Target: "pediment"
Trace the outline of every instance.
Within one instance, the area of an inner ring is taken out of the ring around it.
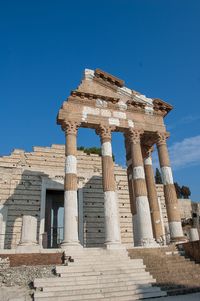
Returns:
[[[130,106],[136,104],[143,104],[144,108],[146,107],[147,111],[150,111],[154,109],[158,111],[160,110],[163,112],[165,111],[166,115],[173,107],[160,99],[156,98],[150,98],[136,91],[125,86],[124,81],[106,72],[99,69],[93,70],[85,69],[83,78],[78,88],[72,92],[77,92],[89,95],[96,95],[100,98],[110,98],[117,99],[118,104],[122,107]]]
[[[95,127],[100,123],[112,125],[119,129],[124,129],[136,126],[148,129],[151,128],[152,131],[163,126],[163,118],[173,107],[159,99],[150,98],[140,93],[125,86],[124,81],[106,72],[99,69],[93,70],[85,69],[83,77],[77,89],[72,91],[71,94],[63,104],[58,115],[57,122],[62,125],[65,120],[74,120],[79,123],[84,127]]]

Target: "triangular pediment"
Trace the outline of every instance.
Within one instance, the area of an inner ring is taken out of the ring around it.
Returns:
[[[163,127],[163,118],[173,107],[159,99],[150,98],[136,91],[125,86],[124,81],[106,72],[99,69],[93,70],[89,69],[85,69],[83,77],[77,89],[72,91],[71,94],[63,104],[61,109],[58,115],[57,122],[62,125],[64,121],[71,119],[75,120],[83,126],[86,127],[95,127],[100,123],[116,126],[117,129],[124,129],[135,126],[142,127],[151,128],[153,131],[159,127]]]
[[[136,103],[140,103],[147,107],[150,110],[154,108],[158,110],[162,109],[163,113],[166,109],[166,115],[172,108],[172,106],[161,100],[156,98],[150,98],[136,91],[125,86],[124,81],[106,72],[99,69],[93,70],[89,69],[85,69],[83,78],[79,86],[75,91],[76,92],[94,95],[101,97],[117,99],[119,104],[126,107],[127,106]]]

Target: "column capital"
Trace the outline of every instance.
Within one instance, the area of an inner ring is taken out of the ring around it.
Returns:
[[[100,124],[98,128],[96,130],[96,134],[100,136],[102,142],[106,140],[107,141],[111,141],[111,135],[113,129],[115,129],[109,126]]]
[[[169,132],[158,132],[157,130],[156,135],[156,144],[159,146],[163,144],[166,144],[166,139],[170,136]]]
[[[150,146],[145,144],[142,144],[142,154],[144,159],[148,158],[149,156],[150,158],[154,150],[154,146]]]
[[[145,132],[141,129],[134,129],[130,128],[127,132],[127,136],[130,142],[134,144],[139,144],[141,139],[141,135]]]
[[[62,124],[62,128],[66,135],[71,134],[71,135],[75,135],[75,136],[77,135],[77,131],[80,125],[81,124],[75,121],[66,121]]]

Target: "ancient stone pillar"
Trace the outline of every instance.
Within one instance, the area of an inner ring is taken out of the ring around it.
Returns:
[[[36,253],[40,251],[40,249],[39,245],[37,241],[37,218],[34,216],[24,215],[22,218],[22,222],[21,239],[19,244],[16,249],[16,253]]]
[[[158,155],[161,169],[162,179],[164,187],[164,193],[168,218],[170,234],[172,242],[173,241],[177,241],[185,239],[183,236],[179,207],[173,180],[172,171],[170,165],[170,161],[167,148],[166,139],[169,135],[166,133],[161,133],[157,132],[157,139],[156,144],[157,142]]]
[[[155,240],[153,238],[152,226],[150,212],[149,204],[147,194],[147,190],[146,186],[144,169],[143,160],[141,149],[140,139],[141,131],[137,130],[129,129],[129,137],[131,145],[131,151],[133,171],[134,195],[135,193],[135,213],[133,217],[134,225],[133,224],[134,230],[134,242],[136,246],[156,246]]]
[[[189,231],[189,235],[190,241],[198,241],[199,240],[199,236],[198,229],[196,228],[191,228]]]
[[[22,229],[21,236],[20,245],[27,246],[36,245],[37,243],[37,218],[34,216],[24,215],[22,219]]]
[[[100,126],[96,133],[100,135],[101,141],[102,167],[102,172],[104,196],[105,223],[105,244],[107,248],[118,248],[121,244],[120,225],[119,221],[118,204],[117,194],[116,190],[114,174],[114,167],[112,155],[111,136],[111,128],[106,126]]]
[[[133,171],[131,155],[131,145],[129,140],[128,135],[125,134],[125,140],[126,156],[127,174],[128,186],[129,192],[130,206],[132,215],[132,219],[133,221],[133,217],[136,212],[135,199],[134,190],[133,175]]]
[[[143,148],[144,166],[146,182],[147,187],[147,191],[150,209],[152,225],[154,237],[157,242],[163,242],[164,240],[163,226],[162,225],[160,208],[159,206],[156,188],[155,183],[154,173],[152,165],[152,160],[151,153],[153,149],[149,147],[144,146]]]
[[[64,193],[64,239],[61,245],[61,248],[74,247],[80,247],[78,235],[78,216],[77,183],[77,160],[76,156],[77,150],[77,135],[78,123],[73,121],[74,122],[67,122],[63,125],[63,129],[65,132],[66,139],[65,150],[65,170]]]

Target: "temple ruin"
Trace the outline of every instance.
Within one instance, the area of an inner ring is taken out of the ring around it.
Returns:
[[[154,247],[171,242],[182,241],[184,237],[181,225],[180,208],[177,201],[166,141],[169,136],[164,124],[164,118],[173,107],[158,98],[152,99],[124,86],[124,82],[116,77],[98,69],[94,71],[86,68],[82,81],[63,104],[57,116],[57,122],[64,132],[66,139],[66,145],[52,145],[52,147],[35,147],[31,153],[16,149],[10,156],[0,157],[1,202],[0,213],[0,247],[25,250],[30,247],[36,252],[38,248],[94,247],[117,248],[121,246],[150,246]],[[101,142],[101,157],[93,154],[89,156],[82,151],[77,151],[77,132],[80,127],[94,129]],[[113,163],[112,152],[112,135],[113,131],[123,133],[126,152],[127,171]],[[155,184],[151,157],[154,147],[157,147],[164,186]],[[58,220],[62,215],[64,219],[64,224]],[[28,224],[29,232],[25,231]]]
[[[5,295],[4,300],[17,300],[9,298],[12,294],[20,300],[50,301],[57,300],[69,301],[86,300],[137,300],[198,291],[200,290],[200,282],[197,276],[200,267],[185,259],[179,251],[179,248],[194,259],[199,260],[198,254],[199,238],[198,228],[200,211],[199,204],[194,204],[189,200],[177,200],[167,146],[168,133],[164,124],[164,117],[171,111],[172,106],[157,98],[152,99],[126,87],[123,81],[99,69],[93,70],[86,69],[81,83],[64,102],[57,115],[57,122],[65,136],[65,145],[54,144],[48,147],[35,146],[30,153],[17,148],[8,156],[0,157],[0,271],[8,271],[5,276],[1,272],[0,277],[5,285],[0,288],[0,296]],[[93,129],[99,137],[101,144],[101,155],[86,152],[77,148],[77,134],[80,127]],[[127,168],[121,167],[113,161],[112,132],[119,132],[123,134]],[[157,148],[163,184],[155,184],[151,153]],[[182,221],[191,219],[193,207],[195,208],[195,227],[190,228],[186,222],[183,233]],[[16,293],[5,287],[15,282]],[[180,277],[184,268],[184,278]],[[22,291],[17,290],[22,285]]]

